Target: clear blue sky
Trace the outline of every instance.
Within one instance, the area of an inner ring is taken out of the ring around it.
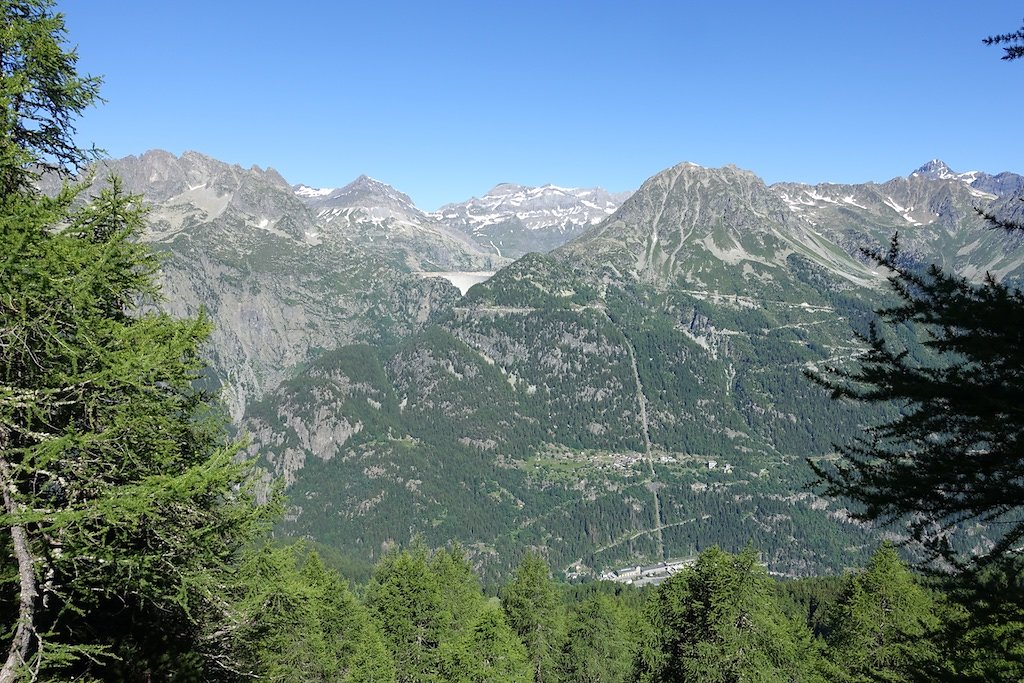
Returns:
[[[907,174],[931,158],[943,158],[954,170],[1024,171],[1024,62],[1001,62],[999,48],[981,45],[982,36],[1018,29],[1024,19],[1024,2],[909,1],[813,2],[592,2],[392,1],[61,0],[72,42],[79,48],[81,70],[105,77],[104,104],[79,120],[80,141],[95,143],[117,157],[159,147],[177,153],[193,149],[232,163],[275,167],[289,182],[334,188],[365,172],[405,192],[424,210],[482,194],[499,182],[635,189],[648,177],[683,160],[713,167],[730,163],[752,170],[767,181],[860,182]]]

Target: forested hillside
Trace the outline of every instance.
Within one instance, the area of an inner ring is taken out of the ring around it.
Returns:
[[[624,564],[688,557],[716,543],[736,553],[753,540],[773,572],[795,576],[834,572],[863,563],[880,538],[878,530],[854,521],[840,501],[823,499],[807,488],[812,476],[805,459],[828,462],[834,447],[894,412],[892,406],[832,402],[804,373],[848,364],[863,353],[875,309],[896,302],[877,267],[857,249],[907,220],[889,205],[912,191],[932,222],[915,228],[900,252],[909,269],[933,259],[972,273],[971,253],[1014,278],[1019,272],[1020,247],[1014,237],[985,229],[973,207],[983,193],[961,180],[922,175],[857,189],[850,204],[808,188],[818,204],[793,200],[794,186],[769,187],[748,171],[681,165],[654,176],[612,216],[583,236],[549,255],[525,255],[436,315],[429,326],[396,344],[325,352],[248,411],[244,425],[271,470],[285,477],[290,500],[287,532],[323,540],[367,562],[418,533],[434,546],[458,538],[490,573],[501,574],[528,547],[542,548],[555,570],[567,576],[592,576]],[[915,359],[927,363],[930,353],[908,327],[893,329]],[[984,194],[994,212],[1011,207],[1010,199]],[[963,543],[988,543],[983,524]]]

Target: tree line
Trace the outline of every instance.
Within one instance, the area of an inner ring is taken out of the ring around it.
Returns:
[[[248,554],[242,564],[247,586],[238,597],[242,627],[232,632],[226,648],[239,670],[274,681],[428,681],[552,683],[599,682],[854,681],[1018,680],[1024,672],[1024,651],[1018,637],[1024,628],[1024,611],[1006,608],[999,624],[986,619],[949,584],[912,573],[891,544],[880,545],[866,567],[838,578],[773,580],[751,547],[734,555],[712,547],[699,555],[695,563],[658,585],[639,588],[607,582],[557,584],[541,554],[528,552],[507,583],[489,592],[483,590],[465,551],[458,546],[432,551],[416,542],[410,548],[391,551],[377,564],[369,581],[353,588],[304,545],[265,546]]]

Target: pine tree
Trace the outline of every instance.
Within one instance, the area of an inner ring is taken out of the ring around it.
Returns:
[[[445,639],[452,638],[472,625],[486,605],[479,580],[469,563],[462,547],[457,544],[449,549],[441,549],[434,552],[430,562],[430,568],[435,577],[440,588],[443,609],[449,618]]]
[[[79,147],[74,140],[74,122],[78,115],[99,100],[100,78],[79,75],[76,68],[78,58],[76,52],[66,47],[66,33],[62,16],[53,12],[53,0],[0,0],[0,20],[4,24],[0,36],[0,190],[4,195],[31,190],[32,182],[44,171],[76,171],[96,157],[96,151]]]
[[[527,683],[532,679],[525,649],[514,632],[507,626],[502,610],[493,606],[484,606],[477,614],[475,618],[459,636],[442,646],[443,679],[455,683]]]
[[[757,564],[755,554],[750,549],[734,556],[713,547],[700,555],[695,565],[672,577],[660,586],[650,606],[652,640],[640,649],[634,664],[634,679],[651,683],[682,681],[699,683],[824,681],[820,671],[820,659],[807,627],[788,620],[778,605],[767,572]]]
[[[421,544],[410,550],[390,553],[384,557],[375,569],[367,590],[366,603],[383,632],[395,664],[396,680],[402,683],[416,683],[438,680],[441,662],[439,650],[450,621],[450,615],[445,611],[442,591],[436,576],[431,569],[427,551]]]
[[[978,571],[947,577],[941,582],[947,604],[942,617],[944,623],[940,641],[945,668],[953,674],[944,678],[965,683],[980,683],[988,681],[1024,681],[1024,588],[1018,568],[994,562]]]
[[[76,212],[67,213],[68,194],[57,200],[8,196],[0,214],[0,330],[4,330],[0,361],[0,475],[3,481],[4,523],[12,535],[19,587],[17,627],[8,655],[6,675],[26,663],[36,668],[86,655],[83,665],[151,633],[178,632],[183,644],[193,638],[199,618],[207,619],[219,603],[226,572],[238,549],[262,528],[260,518],[272,510],[256,507],[247,491],[247,466],[234,461],[237,448],[225,441],[223,423],[208,407],[211,398],[194,387],[203,364],[198,351],[210,328],[205,320],[174,320],[163,314],[139,311],[139,303],[154,295],[154,257],[135,241],[142,217],[135,199],[123,195],[116,180],[98,199]],[[63,221],[68,227],[58,234],[52,228]]]
[[[982,42],[987,45],[998,45],[1002,46],[1004,53],[1001,59],[1008,61],[1024,58],[1024,25],[1022,27],[1012,32],[1001,34],[995,34],[984,38]]]
[[[336,573],[327,568],[315,553],[307,553],[301,544],[285,547],[263,546],[247,553],[239,567],[238,594],[232,602],[233,625],[228,648],[246,675],[280,683],[315,681],[385,682],[395,680],[394,667],[381,635],[367,614]]]
[[[31,186],[40,169],[72,171],[90,156],[72,141],[74,117],[97,98],[98,80],[75,74],[75,54],[64,47],[63,21],[47,0],[0,1],[0,343],[0,484],[4,537],[10,551],[0,559],[0,616],[7,637],[0,683],[23,678],[168,678],[202,674],[214,661],[205,628],[226,616],[225,596],[238,550],[261,530],[272,507],[256,507],[250,494],[248,466],[234,461],[238,448],[226,440],[223,420],[195,382],[204,365],[199,352],[211,328],[207,320],[175,320],[146,305],[157,301],[156,257],[138,241],[143,214],[138,199],[124,194],[117,182],[81,207],[74,187],[48,199]]]
[[[557,658],[562,628],[561,608],[555,586],[546,561],[538,554],[530,552],[524,558],[517,569],[514,578],[501,593],[501,603],[509,625],[519,636],[525,646],[532,671],[532,680],[536,683],[557,681]]]
[[[232,633],[233,646],[237,652],[237,659],[246,666],[242,672],[280,683],[298,683],[302,681],[327,681],[338,668],[336,652],[331,651],[319,617],[320,592],[304,578],[297,566],[298,557],[295,548],[265,546],[248,553],[239,566],[240,579],[239,586],[245,592],[234,600],[237,626]]]
[[[917,358],[876,323],[864,340],[869,348],[853,368],[833,367],[809,377],[830,389],[834,398],[874,404],[888,403],[900,408],[897,417],[867,429],[863,437],[837,447],[842,457],[834,466],[811,463],[827,496],[848,498],[860,504],[854,515],[863,520],[907,523],[914,537],[938,557],[963,565],[948,535],[969,522],[982,523],[995,543],[986,554],[989,559],[1017,555],[1024,541],[1024,355],[1024,293],[989,277],[976,284],[931,265],[924,273],[906,264],[895,238],[887,254],[871,253],[879,265],[891,270],[889,281],[902,303],[878,312],[882,324],[909,328],[921,338],[928,358]]]
[[[919,586],[892,546],[886,542],[875,552],[866,570],[851,578],[829,617],[830,657],[848,681],[879,681],[934,680],[941,665],[939,649],[936,640],[940,625],[939,608],[927,590]]]
[[[582,683],[618,683],[626,680],[630,670],[632,653],[627,623],[616,606],[609,597],[597,592],[576,607],[569,619],[559,658],[560,680]]]
[[[327,568],[316,553],[310,553],[305,559],[301,572],[302,579],[314,592],[318,626],[322,631],[328,655],[332,662],[325,679],[329,681],[342,680],[352,683],[387,683],[395,679],[394,665],[380,629],[370,619],[367,609],[356,600],[339,574]]]

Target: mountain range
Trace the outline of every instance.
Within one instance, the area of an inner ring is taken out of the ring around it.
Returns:
[[[771,570],[795,576],[861,565],[883,531],[853,523],[842,505],[821,499],[808,488],[807,458],[831,458],[832,446],[885,414],[831,401],[801,373],[826,363],[846,363],[862,351],[852,332],[864,330],[888,296],[884,276],[862,250],[886,248],[895,233],[911,261],[938,264],[975,280],[988,272],[1007,281],[1020,281],[1024,254],[1018,239],[988,228],[978,211],[1020,217],[1024,178],[1016,174],[956,173],[936,160],[899,179],[855,185],[766,184],[750,171],[683,164],[659,172],[628,197],[593,189],[499,185],[484,196],[426,213],[388,185],[363,176],[335,191],[290,184],[271,169],[242,169],[190,152],[179,157],[156,151],[106,163],[152,205],[147,239],[164,254],[165,307],[179,314],[205,310],[216,326],[209,353],[235,423],[251,437],[250,452],[285,481],[289,510],[283,533],[307,536],[365,564],[416,535],[437,546],[457,538],[484,572],[502,573],[528,548],[540,549],[565,576],[592,576],[617,565],[690,555],[715,543],[734,551],[753,541]],[[451,283],[474,272],[482,282],[464,292]]]

